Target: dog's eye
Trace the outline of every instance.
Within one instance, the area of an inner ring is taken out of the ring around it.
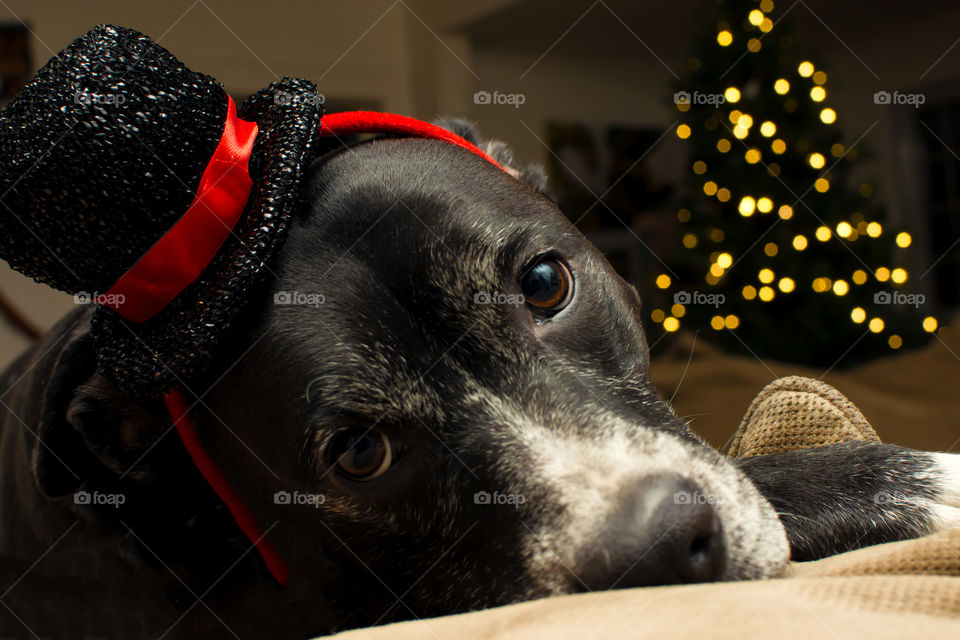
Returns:
[[[389,439],[382,433],[375,429],[352,428],[343,431],[335,436],[330,446],[330,458],[338,472],[350,479],[357,480],[370,480],[384,473],[392,464],[392,450]]]
[[[537,310],[553,313],[558,312],[568,304],[572,296],[573,288],[573,281],[569,269],[561,262],[552,258],[543,258],[526,269],[520,279],[521,289],[527,303]]]

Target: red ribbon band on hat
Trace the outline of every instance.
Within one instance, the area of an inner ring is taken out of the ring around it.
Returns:
[[[248,168],[248,162],[258,130],[256,123],[238,119],[233,99],[228,96],[227,114],[221,138],[202,175],[195,197],[185,213],[111,288],[104,297],[110,306],[126,319],[138,323],[145,322],[161,311],[184,289],[199,278],[233,230],[247,202],[252,186]]]
[[[189,285],[197,280],[210,263],[233,230],[245,207],[252,187],[248,166],[249,159],[258,130],[256,123],[238,119],[233,99],[228,96],[228,107],[222,136],[202,175],[196,195],[187,211],[111,288],[103,299],[126,320],[138,323],[147,321],[158,313]],[[229,510],[236,523],[261,556],[267,568],[280,585],[287,586],[289,567],[257,523],[254,516],[202,445],[182,390],[174,389],[163,394],[164,402],[184,447],[205,480]],[[322,117],[320,136],[334,136],[358,133],[382,133],[412,136],[442,140],[470,151],[509,173],[486,153],[462,137],[435,125],[400,115],[363,111],[330,114]]]

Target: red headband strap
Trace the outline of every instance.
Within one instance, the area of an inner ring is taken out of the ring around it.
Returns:
[[[337,136],[349,134],[381,133],[430,138],[448,142],[478,155],[503,170],[504,168],[478,147],[462,137],[436,125],[412,118],[394,114],[369,111],[353,111],[328,114],[322,117],[320,136]]]

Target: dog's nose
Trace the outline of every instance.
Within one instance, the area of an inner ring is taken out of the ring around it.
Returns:
[[[622,503],[615,511],[600,537],[595,540],[586,556],[579,558],[574,570],[582,586],[591,591],[645,586],[715,581],[721,577],[725,564],[725,551],[720,521],[710,499],[695,482],[674,474],[659,474],[645,478],[625,493]]]

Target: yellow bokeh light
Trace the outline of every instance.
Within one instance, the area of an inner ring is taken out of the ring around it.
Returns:
[[[760,7],[761,10],[768,13],[772,11],[774,7],[774,3],[770,0],[761,0]]]
[[[738,210],[741,215],[745,217],[752,216],[755,210],[756,202],[754,198],[750,196],[744,196],[741,200],[738,206]]]
[[[719,282],[719,278],[710,273],[707,273],[705,277],[705,281],[710,285],[714,285],[718,283]]]
[[[725,188],[720,188],[716,195],[717,199],[722,202],[726,202],[731,198],[731,193],[729,189]]]
[[[742,290],[742,294],[745,300],[753,300],[757,295],[757,291],[755,287],[751,285],[746,285]]]
[[[724,269],[728,269],[732,265],[733,261],[732,255],[728,253],[721,253],[717,259],[717,264]]]
[[[912,241],[911,235],[906,232],[900,232],[896,237],[896,243],[899,247],[904,248],[909,247]]]
[[[735,103],[739,101],[741,96],[739,89],[735,87],[729,87],[724,91],[724,96],[727,101],[731,103]]]
[[[810,61],[805,61],[800,63],[798,67],[798,73],[803,77],[810,77],[814,72],[814,66]]]
[[[724,329],[724,317],[716,315],[711,318],[710,324],[713,329],[718,331]]]
[[[784,78],[780,78],[775,81],[774,85],[774,89],[777,94],[783,95],[789,92],[790,87],[790,83]]]
[[[757,52],[761,49],[762,45],[761,41],[757,38],[750,38],[747,44],[748,50],[752,52]]]
[[[679,124],[676,130],[677,136],[682,139],[688,138],[691,134],[691,130],[689,126],[685,124]]]
[[[751,24],[755,26],[759,26],[762,22],[765,16],[761,11],[757,9],[753,9],[748,15],[748,20]]]
[[[651,318],[655,321],[653,322],[660,323],[664,321],[665,315],[664,311],[658,308],[651,311]]]
[[[732,124],[737,124],[738,120],[743,114],[739,110],[733,109],[729,115],[729,119]]]
[[[868,235],[873,238],[879,237],[882,233],[882,224],[875,222],[869,222],[866,229]]]
[[[841,237],[846,238],[850,236],[854,231],[852,226],[847,222],[840,222],[836,227],[836,233]]]
[[[835,111],[831,108],[824,108],[820,113],[820,118],[823,123],[827,124],[831,124],[835,122],[837,115]]]
[[[813,74],[812,79],[815,84],[821,85],[826,83],[827,79],[827,74],[822,71],[817,71]]]
[[[838,158],[843,156],[845,150],[844,146],[840,143],[836,143],[831,146],[830,151],[833,156]]]
[[[713,181],[709,181],[704,184],[703,189],[704,193],[708,196],[712,196],[716,193],[718,189],[718,185]]]
[[[818,178],[815,182],[814,187],[818,192],[823,193],[829,190],[830,182],[825,178]]]
[[[670,287],[672,281],[669,275],[665,274],[660,274],[656,279],[656,286],[661,289],[665,289]]]
[[[683,208],[678,211],[677,217],[680,222],[688,222],[691,218],[691,214],[689,209]]]
[[[923,319],[922,325],[923,329],[928,332],[935,332],[938,326],[938,321],[933,316],[929,316]]]
[[[709,230],[710,239],[717,243],[722,242],[724,238],[724,231],[718,228],[712,227]]]
[[[814,279],[812,283],[812,287],[814,291],[820,293],[825,292],[831,289],[832,283],[830,279],[825,277],[819,277]]]
[[[846,295],[849,291],[849,285],[846,281],[842,280],[836,280],[833,284],[833,290],[834,294],[838,296],[842,296]]]
[[[822,102],[826,97],[826,91],[823,87],[819,86],[814,86],[810,91],[810,95],[811,99],[815,102]]]
[[[669,332],[673,332],[680,328],[680,321],[676,318],[671,316],[666,318],[663,322],[663,326],[665,330]]]
[[[732,330],[737,328],[740,323],[738,316],[731,314],[726,316],[725,321],[725,325],[727,328]]]
[[[733,128],[733,133],[736,138],[741,139],[745,138],[749,133],[748,129],[739,125],[738,125]]]
[[[791,206],[784,204],[778,210],[778,214],[781,219],[788,220],[792,218],[793,214],[793,210]]]
[[[730,141],[726,139],[720,139],[717,143],[717,148],[721,153],[725,153],[729,151],[731,147]]]
[[[775,295],[774,289],[768,286],[764,286],[759,289],[758,296],[761,300],[761,301],[768,302],[772,301],[774,299]]]
[[[752,116],[743,112],[737,120],[736,124],[744,128],[748,129],[752,126],[754,122]]]
[[[785,293],[789,293],[795,290],[795,281],[791,278],[785,277],[780,279],[778,286],[781,291]]]
[[[894,268],[891,273],[891,279],[894,283],[898,284],[902,284],[907,281],[908,276],[907,271],[902,268]]]
[[[851,312],[851,318],[854,322],[858,324],[863,323],[866,319],[866,311],[860,307],[855,307]]]
[[[869,330],[874,333],[880,333],[884,328],[885,324],[883,320],[879,317],[875,317],[870,320],[868,324]]]
[[[770,268],[764,268],[759,271],[758,278],[762,283],[767,284],[772,283],[775,278],[775,274]]]
[[[808,245],[807,238],[803,235],[798,234],[794,238],[792,243],[794,248],[798,251],[802,251],[806,249]]]
[[[724,273],[724,268],[718,264],[714,263],[710,267],[709,272],[712,276],[719,279]]]
[[[717,41],[719,45],[724,47],[728,46],[732,43],[733,39],[732,33],[727,30],[721,30],[717,35]]]
[[[750,164],[755,164],[760,161],[761,157],[761,152],[757,149],[753,148],[748,150],[745,154],[745,160]]]
[[[693,170],[695,174],[701,175],[705,173],[707,169],[706,163],[698,160],[693,165]]]
[[[759,26],[760,30],[766,33],[772,30],[773,26],[773,21],[765,17]]]
[[[810,166],[815,169],[821,169],[825,164],[825,159],[823,155],[816,152],[811,154],[807,157],[807,161]]]
[[[762,213],[768,213],[772,210],[774,205],[771,199],[767,197],[762,197],[757,200],[756,206],[758,210]]]
[[[903,343],[902,338],[898,335],[894,334],[889,337],[888,341],[888,345],[893,349],[899,349]]]
[[[764,245],[764,253],[769,257],[773,257],[777,255],[779,250],[777,245],[773,242],[769,242]]]
[[[682,239],[682,243],[685,248],[691,249],[697,246],[698,239],[693,233],[689,233],[684,235]]]
[[[760,129],[760,133],[765,137],[770,137],[776,133],[776,125],[771,121],[766,121],[761,124]]]
[[[685,313],[685,309],[684,305],[678,303],[671,306],[671,313],[678,318],[682,317]]]
[[[786,144],[784,140],[780,139],[775,139],[771,144],[771,148],[774,153],[779,155],[784,153],[786,150]]]
[[[816,229],[815,236],[819,241],[824,242],[828,241],[832,236],[832,232],[827,226],[821,226]]]
[[[858,285],[862,285],[867,281],[868,277],[866,271],[859,269],[853,273],[852,278],[853,282]]]
[[[874,274],[877,280],[881,282],[885,282],[890,279],[890,270],[885,267],[881,267],[876,270]]]

